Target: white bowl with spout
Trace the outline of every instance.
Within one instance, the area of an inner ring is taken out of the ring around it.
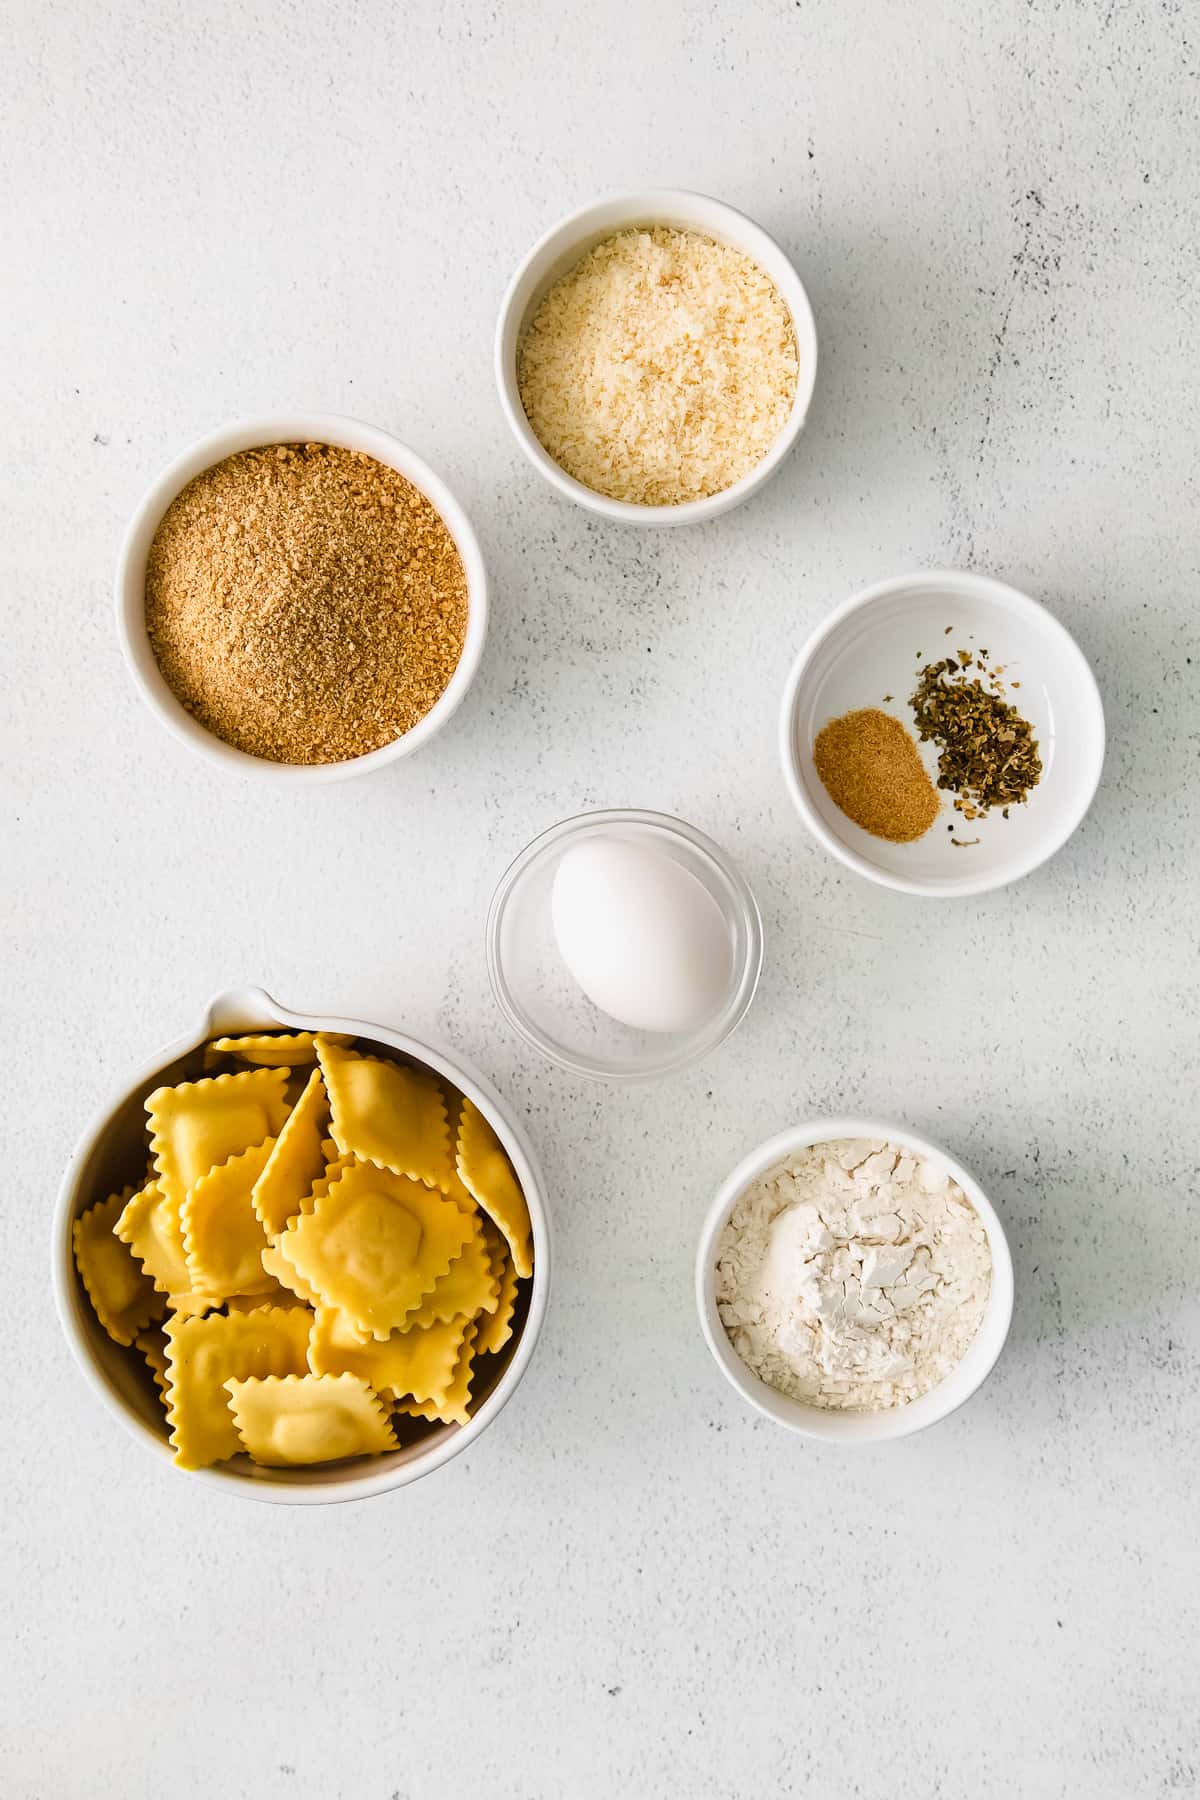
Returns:
[[[256,987],[219,994],[192,1028],[125,1080],[88,1127],[64,1175],[53,1220],[52,1273],[58,1315],[76,1361],[98,1401],[161,1465],[228,1494],[282,1504],[315,1504],[369,1498],[403,1486],[438,1469],[469,1446],[498,1416],[527,1370],[543,1323],[549,1291],[551,1244],[544,1189],[535,1154],[521,1126],[486,1079],[456,1056],[383,1025],[289,1010]],[[381,1456],[319,1467],[295,1469],[260,1467],[244,1456],[194,1471],[176,1470],[163,1411],[137,1357],[110,1340],[95,1316],[75,1267],[72,1240],[73,1221],[91,1206],[139,1177],[146,1166],[144,1098],[158,1085],[198,1075],[203,1045],[216,1036],[281,1029],[345,1033],[365,1042],[369,1050],[422,1065],[450,1082],[477,1106],[492,1125],[510,1159],[526,1199],[532,1226],[534,1271],[527,1300],[519,1299],[514,1331],[491,1387],[466,1425],[444,1425],[419,1442]]]

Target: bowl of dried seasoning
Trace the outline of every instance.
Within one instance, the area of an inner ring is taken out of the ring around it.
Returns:
[[[942,1149],[901,1127],[867,1119],[814,1120],[782,1132],[751,1151],[723,1183],[708,1212],[696,1254],[695,1288],[701,1327],[714,1359],[731,1386],[762,1415],[803,1436],[846,1445],[892,1442],[939,1422],[969,1399],[987,1378],[1005,1345],[1013,1311],[1014,1271],[1003,1223],[973,1176]]]
[[[465,696],[480,662],[487,625],[487,582],[480,548],[466,513],[442,480],[414,452],[380,428],[335,415],[293,414],[238,421],[209,435],[174,460],[146,493],[127,530],[116,573],[117,630],[132,678],[151,710],[175,736],[224,767],[292,783],[322,781],[368,772],[418,748],[446,724]]]
[[[965,572],[933,571],[889,579],[850,597],[817,628],[797,658],[785,688],[779,729],[783,772],[798,811],[816,840],[849,868],[887,887],[937,898],[978,894],[1030,873],[1064,844],[1086,814],[1102,772],[1106,736],[1101,698],[1089,665],[1067,630],[1038,601],[995,579]]]

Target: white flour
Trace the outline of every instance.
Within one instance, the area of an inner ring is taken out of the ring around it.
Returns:
[[[956,1366],[980,1326],[991,1286],[991,1257],[984,1227],[961,1189],[937,1164],[880,1142],[842,1140],[814,1146],[765,1174],[741,1195],[718,1244],[716,1295],[720,1314],[738,1355],[771,1387],[809,1404],[834,1409],[881,1410],[907,1403],[929,1390]]]

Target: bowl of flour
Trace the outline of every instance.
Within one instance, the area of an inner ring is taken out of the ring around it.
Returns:
[[[996,1362],[1008,1334],[1013,1304],[1012,1262],[1001,1221],[973,1177],[942,1150],[899,1127],[862,1119],[816,1121],[782,1133],[757,1148],[731,1174],[712,1203],[701,1237],[696,1266],[697,1302],[706,1342],[726,1378],[759,1412],[804,1435],[847,1442],[878,1442],[911,1434],[947,1416],[976,1391]]]

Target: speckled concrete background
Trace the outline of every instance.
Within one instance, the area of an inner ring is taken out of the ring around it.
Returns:
[[[1196,16],[1180,4],[830,0],[599,6],[41,5],[15,0],[3,24],[4,472],[7,1197],[0,1213],[5,1329],[3,1793],[7,1796],[502,1797],[614,1796],[1148,1796],[1196,1790],[1200,1213],[1197,1201],[1197,379]],[[435,1480],[366,1506],[298,1514],[225,1502],[156,1468],[98,1411],[69,1361],[50,1307],[46,1240],[52,1196],[78,1128],[126,1069],[186,1026],[212,990],[254,977],[297,1005],[391,1019],[447,1039],[488,1070],[529,1121],[551,1181],[561,1251],[551,1315],[533,1371],[498,1427]],[[448,734],[410,763],[360,784],[289,796],[222,779],[175,747],[133,697],[113,637],[110,578],[121,527],[146,482],[175,450],[229,415],[301,404],[349,411],[398,431],[444,471],[475,517],[495,578],[495,625],[481,678]],[[491,390],[490,331],[510,268],[549,221],[595,194],[652,180],[708,189],[758,215],[795,255],[813,297],[825,357],[809,431],[780,478],[744,511],[685,535],[612,530],[555,500],[517,457]],[[994,571],[1046,599],[1094,659],[1111,723],[1108,774],[1090,818],[1057,860],[1008,893],[939,907],[884,893],[843,873],[802,835],[773,761],[783,667],[823,611],[866,580],[942,561]],[[1011,1229],[1019,1294],[1009,1351],[974,1404],[922,1439],[854,1456],[799,1443],[748,1416],[712,1367],[693,1319],[689,1267],[700,1214],[718,1178],[755,1141],[798,1116],[842,1107],[893,1115],[946,1142],[980,1177]],[[632,1095],[574,1083],[539,1065],[503,1028],[485,982],[482,917],[498,873],[533,832],[576,809],[608,802],[677,810],[730,846],[760,893],[770,937],[763,990],[742,1032],[701,1070]]]

